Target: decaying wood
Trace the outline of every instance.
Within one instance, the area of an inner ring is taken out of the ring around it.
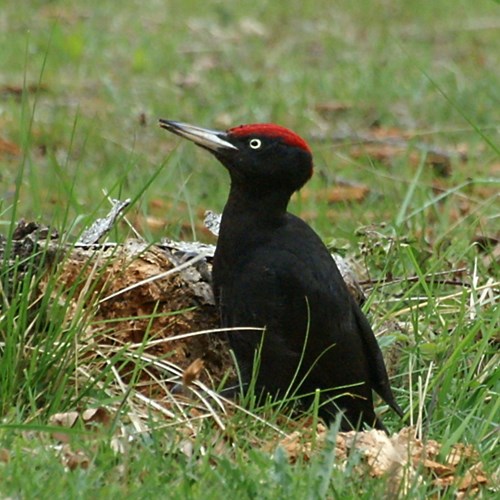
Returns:
[[[112,200],[113,206],[108,215],[104,218],[96,220],[92,226],[85,231],[80,237],[77,244],[85,245],[89,245],[98,243],[104,235],[105,235],[110,231],[125,208],[129,205],[131,201],[129,198],[123,201],[117,200]]]
[[[63,244],[56,232],[37,224],[21,221],[13,234],[10,242],[5,238],[0,239],[0,261],[7,260],[4,269],[11,269],[10,275],[3,279],[3,291],[8,302],[16,292],[16,284],[25,273],[39,276],[31,303],[36,303],[38,297],[50,293],[55,301],[67,304],[66,313],[68,323],[83,308],[89,321],[88,335],[104,335],[107,341],[123,346],[145,342],[145,351],[177,365],[182,369],[187,368],[198,357],[204,361],[205,368],[202,379],[213,378],[216,382],[222,379],[226,371],[232,369],[232,361],[223,332],[195,336],[167,342],[161,340],[199,331],[216,329],[218,325],[217,313],[209,283],[212,258],[202,255],[188,254],[169,244],[151,245],[136,239],[127,240],[124,244],[105,243],[101,244]]]
[[[0,239],[0,261],[5,260],[4,269],[11,269],[3,281],[3,291],[7,299],[16,292],[16,284],[25,273],[39,276],[32,300],[34,304],[41,295],[51,294],[54,302],[65,303],[68,323],[83,310],[88,323],[88,335],[105,337],[106,341],[125,346],[145,343],[145,352],[175,364],[185,370],[197,359],[203,360],[200,379],[217,383],[229,372],[235,370],[224,331],[185,337],[171,341],[161,341],[195,332],[218,329],[218,317],[210,285],[211,275],[211,263],[215,248],[211,245],[166,240],[160,244],[153,245],[138,239],[129,239],[122,244],[110,243],[98,243],[109,231],[129,203],[116,201],[108,216],[95,222],[76,243],[63,243],[56,231],[32,222],[20,221],[9,242],[5,237]],[[360,302],[364,299],[362,291],[350,267],[343,260],[335,258],[350,289]],[[206,224],[214,234],[218,233],[218,215],[210,213]]]

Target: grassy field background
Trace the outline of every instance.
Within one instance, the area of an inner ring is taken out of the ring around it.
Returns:
[[[381,339],[383,347],[402,346],[393,377],[399,403],[416,420],[418,407],[425,416],[426,434],[444,444],[445,451],[457,441],[474,445],[491,476],[498,468],[498,324],[498,228],[500,69],[500,8],[495,1],[436,0],[432,2],[358,1],[225,2],[221,1],[43,1],[5,2],[0,11],[0,233],[8,235],[19,218],[51,224],[74,239],[90,223],[110,210],[106,195],[135,200],[126,217],[149,242],[166,237],[214,241],[202,226],[203,210],[222,211],[228,189],[228,176],[212,157],[158,129],[157,118],[175,119],[218,129],[245,123],[271,121],[290,127],[309,141],[315,156],[315,177],[293,200],[291,210],[307,219],[331,247],[356,259],[368,286],[371,321],[378,330],[393,320],[401,331]],[[69,386],[76,363],[54,365],[37,350],[29,315],[29,285],[27,281],[13,305],[3,298],[0,321],[0,492],[7,497],[68,498],[166,495],[181,498],[238,494],[246,498],[378,498],[387,491],[386,480],[364,481],[350,462],[345,470],[331,468],[328,451],[319,451],[309,463],[289,464],[284,454],[262,451],[260,444],[274,437],[272,429],[238,413],[227,422],[234,445],[219,447],[212,426],[201,426],[192,445],[195,452],[183,454],[179,427],[152,420],[148,432],[138,433],[126,453],[117,454],[110,445],[112,431],[89,442],[83,431],[70,435],[90,459],[90,467],[67,471],[46,431],[50,414],[83,405],[107,405],[106,392],[92,389],[83,401]],[[452,498],[457,485],[444,491],[429,483],[416,483],[400,497],[439,495]],[[62,318],[50,335],[65,334],[76,343],[82,324],[66,326]],[[122,223],[110,238],[121,242],[132,232]],[[389,415],[385,419],[393,431],[402,425]],[[53,397],[54,368],[62,373]],[[444,153],[437,161],[428,158],[428,150]],[[491,483],[481,494],[494,496]],[[128,426],[118,418],[114,427]],[[382,280],[397,280],[385,287]]]

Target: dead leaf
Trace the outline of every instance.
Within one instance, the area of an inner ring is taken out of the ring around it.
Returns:
[[[172,77],[173,83],[179,87],[189,89],[193,88],[199,85],[202,81],[201,74],[193,72],[187,73],[182,73],[176,72]]]
[[[432,482],[435,486],[437,486],[442,489],[444,489],[448,488],[454,484],[455,480],[455,479],[453,475],[449,475],[447,476],[435,478]]]
[[[450,177],[452,173],[451,156],[443,152],[429,151],[426,155],[425,160],[425,164],[430,165],[433,169],[434,173],[439,177],[446,178]],[[414,165],[419,163],[421,154],[420,152],[417,157],[413,152],[410,157]]]
[[[378,124],[374,124],[370,129],[370,133],[374,138],[381,139],[406,139],[411,138],[411,132],[400,129],[396,127],[383,127]]]
[[[480,489],[478,488],[472,488],[472,489],[465,491],[458,491],[456,494],[456,500],[464,500],[476,497],[480,493]]]
[[[349,186],[338,186],[328,189],[326,198],[328,203],[351,202],[360,202],[364,200],[370,191],[369,187],[365,185]]]
[[[70,412],[58,413],[52,415],[49,419],[49,424],[55,426],[66,428],[72,428],[75,424],[79,417],[79,413],[75,411]],[[52,433],[52,437],[57,440],[63,443],[68,443],[70,439],[68,433],[56,431]]]
[[[57,413],[53,415],[49,418],[49,423],[52,425],[68,428],[72,428],[76,422],[79,417],[79,413],[75,411],[70,411],[72,412]]]
[[[458,465],[462,468],[466,460],[478,460],[478,453],[473,447],[457,443],[450,452],[445,463],[438,460],[442,446],[435,440],[422,441],[415,438],[414,429],[408,427],[389,437],[382,431],[374,430],[359,432],[339,432],[336,437],[336,461],[342,465],[355,450],[363,459],[364,468],[360,468],[360,473],[366,473],[375,478],[384,476],[388,478],[388,495],[392,497],[402,492],[408,491],[411,484],[422,481],[426,479],[443,490],[457,483],[461,491],[475,491],[481,486],[488,484],[489,480],[483,470],[481,462],[474,463],[462,477],[457,476]],[[272,452],[277,445],[285,450],[291,463],[295,463],[298,459],[309,461],[313,454],[323,447],[327,433],[324,427],[313,430],[306,425],[295,430],[272,446],[267,445],[263,448]],[[311,447],[314,432],[315,449]]]
[[[339,181],[333,186],[325,189],[315,190],[305,188],[299,193],[302,200],[314,199],[320,201],[325,201],[330,204],[344,202],[362,202],[370,192],[370,188],[364,184],[351,182]]]
[[[16,156],[20,155],[21,151],[21,148],[16,144],[10,141],[0,138],[0,156],[5,156],[9,155],[12,156]]]
[[[303,418],[294,422],[288,422],[288,425],[296,425],[296,429],[280,440],[277,444],[286,451],[291,463],[295,463],[299,460],[306,462],[310,459],[313,453],[313,443],[317,443],[320,447],[325,440],[328,428],[322,422],[318,422],[316,428],[312,428],[313,419],[308,415]],[[272,452],[276,446],[275,443],[267,443],[264,447],[268,451]]]
[[[188,458],[192,457],[194,453],[194,444],[192,439],[187,438],[182,440],[179,444],[179,448],[182,453]]]
[[[437,476],[441,477],[450,475],[454,472],[454,468],[426,458],[423,462],[424,467],[425,467]]]
[[[162,211],[170,210],[172,207],[172,203],[167,203],[164,199],[160,198],[152,198],[149,203],[149,207],[152,208],[160,209]]]
[[[38,15],[54,20],[63,25],[73,25],[89,16],[87,13],[72,6],[64,5],[55,5],[50,2],[37,9]]]
[[[71,470],[74,470],[78,468],[87,469],[90,464],[90,460],[88,456],[81,450],[73,451],[70,446],[66,444],[63,446],[61,455],[63,464]]]
[[[370,473],[374,476],[379,477],[389,472],[406,464],[406,460],[398,451],[385,432],[376,430],[361,433],[358,437],[354,431],[353,431],[348,442],[351,447],[361,452],[370,467]]]
[[[10,451],[4,448],[0,448],[0,463],[8,463],[10,459]]]
[[[102,407],[94,409],[88,409],[83,411],[82,413],[75,411],[54,414],[49,418],[49,422],[51,425],[66,428],[73,428],[78,420],[80,418],[87,428],[95,428],[96,425],[101,424],[105,426],[109,425],[111,418],[109,411]],[[63,443],[69,443],[69,438],[68,433],[60,432],[52,432],[52,436]]]
[[[482,469],[482,465],[480,461],[474,465],[470,469],[466,471],[465,476],[460,480],[459,485],[459,490],[463,491],[476,488],[480,485],[484,485],[488,483],[488,480]]]
[[[194,381],[198,380],[204,367],[204,362],[201,358],[197,358],[183,371],[182,378],[184,387],[188,387],[193,384]]]
[[[399,157],[406,152],[406,148],[401,146],[382,143],[375,144],[365,144],[352,146],[349,151],[351,156],[356,159],[367,157],[384,164],[389,165],[394,161],[396,157]]]
[[[496,162],[492,164],[491,164],[489,168],[490,172],[491,175],[496,177],[499,176],[500,176],[500,162]]]
[[[353,107],[351,103],[342,102],[338,101],[330,101],[326,102],[315,104],[315,110],[319,113],[324,116],[338,115],[352,109]]]
[[[36,93],[42,91],[46,91],[48,87],[42,84],[41,85],[37,84],[30,84],[25,87],[17,85],[11,85],[8,84],[0,86],[0,94],[11,95],[19,99],[21,98],[24,90],[28,93]]]
[[[446,463],[451,466],[457,466],[461,462],[465,460],[478,458],[478,453],[473,446],[469,445],[465,445],[461,443],[456,443],[458,444],[453,445],[451,449],[446,458]]]
[[[307,462],[311,456],[311,446],[310,442],[306,442],[302,433],[298,431],[294,431],[279,442],[279,446],[284,449],[288,456],[290,462],[293,464],[297,462],[300,459]]]
[[[111,414],[106,408],[102,407],[97,408],[84,410],[81,416],[83,421],[87,427],[94,426],[97,424],[105,426],[109,425],[111,421]]]

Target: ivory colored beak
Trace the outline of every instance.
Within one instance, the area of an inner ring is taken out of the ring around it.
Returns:
[[[187,139],[202,147],[203,147],[211,151],[233,150],[237,150],[238,148],[226,140],[227,136],[226,132],[207,129],[185,123],[170,120],[160,119],[159,123],[161,127],[179,136]]]

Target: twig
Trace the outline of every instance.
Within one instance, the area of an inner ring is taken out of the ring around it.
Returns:
[[[97,219],[89,228],[85,230],[78,240],[77,244],[86,245],[91,245],[96,243],[111,230],[118,218],[125,208],[129,205],[131,201],[129,198],[123,201],[117,200],[112,200],[113,206],[112,208],[106,217]]]

